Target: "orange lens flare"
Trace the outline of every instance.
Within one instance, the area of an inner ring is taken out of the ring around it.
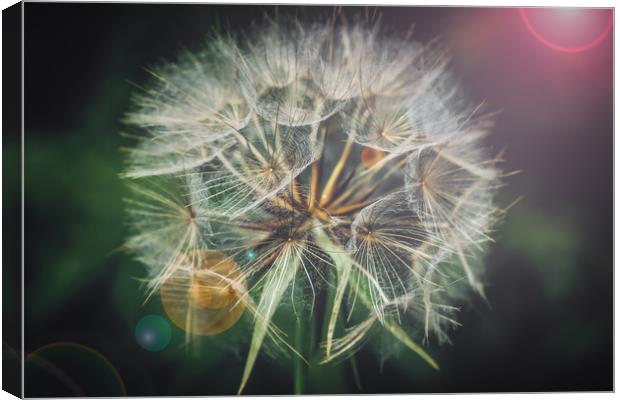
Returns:
[[[228,330],[239,320],[246,307],[245,301],[241,299],[246,290],[242,272],[232,260],[220,252],[207,250],[194,250],[188,252],[172,274],[161,286],[160,293],[165,312],[174,324],[190,333],[204,336],[213,335]]]
[[[363,164],[366,168],[370,168],[380,161],[384,158],[384,152],[370,147],[365,147],[361,152],[361,160]]]

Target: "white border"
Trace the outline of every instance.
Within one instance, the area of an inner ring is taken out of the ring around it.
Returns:
[[[494,0],[481,0],[471,1],[466,4],[458,1],[442,0],[426,0],[422,2],[417,2],[398,0],[389,0],[388,5],[449,6],[507,7],[526,6],[581,7],[602,7],[606,8],[615,7],[615,1],[592,0],[588,1],[532,0],[522,0],[518,3]],[[615,397],[615,393],[555,393],[533,394],[526,393],[514,394],[498,394],[492,393],[484,394],[424,395],[414,395],[415,399],[428,399],[439,400],[461,398],[473,398],[526,399],[536,398],[549,399],[599,399]],[[188,0],[182,1],[152,0],[150,1],[130,1],[134,3],[199,3],[232,4],[236,3],[245,4],[301,4],[332,5],[336,2],[325,0],[316,0],[309,2],[270,0],[272,1],[257,1],[253,0],[239,1],[198,1]],[[23,125],[24,121],[23,98],[22,100],[22,158],[21,162],[22,174],[22,211],[21,215],[22,227],[24,222],[23,205],[24,188],[23,161]],[[614,210],[618,209],[620,202],[616,194],[617,180],[619,169],[614,156]],[[615,295],[615,291],[617,275],[614,270],[614,332],[617,332],[617,325],[616,310],[618,310],[618,299]],[[359,1],[341,0],[337,4],[346,5],[380,5],[377,3],[363,3]],[[408,397],[412,395],[380,395],[376,396],[364,396],[364,398],[395,398]],[[615,339],[614,342],[614,388],[618,377],[618,371],[615,367],[616,352]],[[0,7],[4,9],[16,3],[10,0],[0,0]],[[614,133],[616,130],[616,105],[617,96],[614,83]],[[614,211],[614,266],[617,247],[615,239],[615,231],[617,216]],[[14,397],[6,392],[0,392],[0,399],[13,399]],[[150,397],[150,399],[185,399],[188,397]],[[22,291],[22,352],[23,350],[23,310],[24,294]],[[614,55],[619,33],[614,28]],[[273,396],[243,396],[248,399],[260,399]],[[614,137],[614,155],[618,153],[618,143]],[[22,64],[23,62],[23,11],[22,7]],[[360,396],[336,396],[341,399],[358,398]],[[614,78],[618,72],[618,67],[614,58]],[[23,233],[21,250],[23,263],[24,251]],[[323,398],[327,396],[304,396],[304,398]],[[2,101],[0,97],[0,118],[2,115]],[[294,398],[294,396],[278,396],[278,398]],[[23,76],[22,72],[21,82],[23,94]],[[23,264],[22,265],[22,288],[23,286]],[[0,78],[2,73],[2,66],[0,65]],[[0,64],[3,59],[0,51]],[[3,157],[0,153],[0,166]],[[0,21],[0,33],[3,25]],[[0,195],[0,207],[3,202]],[[0,175],[0,186],[3,178]],[[23,378],[22,380],[22,394],[23,392]],[[0,248],[0,260],[2,253]],[[2,326],[0,320],[0,331]],[[114,1],[120,3],[124,1]]]

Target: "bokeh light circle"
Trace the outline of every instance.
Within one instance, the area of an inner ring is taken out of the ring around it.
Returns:
[[[592,40],[582,45],[576,46],[565,46],[557,44],[546,38],[534,27],[526,12],[526,8],[520,8],[519,11],[522,19],[527,29],[533,37],[546,46],[556,51],[572,53],[582,52],[594,48],[604,40],[610,33],[613,23],[613,19],[611,13],[608,19],[607,24],[599,34]]]
[[[361,160],[364,166],[369,169],[371,168],[380,161],[384,158],[385,154],[383,151],[369,147],[364,147],[360,155]]]
[[[251,249],[252,250],[247,251],[246,256],[247,260],[250,261],[254,261],[257,255],[255,251]]]
[[[196,249],[187,253],[179,261],[178,268],[165,280],[160,289],[162,303],[167,316],[175,325],[189,333],[202,336],[214,335],[226,331],[238,322],[246,308],[247,303],[244,297],[247,292],[242,271],[233,260],[220,252],[203,249]],[[252,250],[246,254],[246,258],[256,258],[256,253]]]
[[[171,337],[171,327],[169,322],[163,317],[156,315],[149,315],[142,318],[137,324],[135,328],[135,336],[138,344],[146,350],[155,352],[163,350],[170,343]]]
[[[81,344],[72,342],[59,342],[46,345],[31,352],[25,357],[24,363],[25,397],[66,397],[70,396],[87,397],[118,397],[127,395],[125,385],[117,370],[108,359],[96,350]]]

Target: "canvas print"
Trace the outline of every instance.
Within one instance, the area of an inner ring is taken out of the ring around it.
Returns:
[[[3,179],[5,227],[23,228],[23,252],[19,236],[5,233],[3,281],[3,342],[3,390],[25,397],[173,396],[595,391],[613,391],[612,319],[613,9],[597,8],[520,8],[170,4],[26,3],[3,12],[3,22],[23,12],[23,123],[5,123]],[[3,51],[21,51],[6,35],[22,31],[19,19],[4,24]],[[3,114],[19,115],[21,104],[6,105]],[[9,88],[21,92],[17,79]]]

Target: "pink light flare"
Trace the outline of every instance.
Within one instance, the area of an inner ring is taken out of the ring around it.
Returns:
[[[520,8],[519,11],[522,19],[526,27],[532,36],[547,47],[559,52],[576,53],[586,51],[592,49],[598,45],[608,36],[613,24],[613,13],[610,11],[605,27],[599,32],[595,38],[584,44],[573,46],[562,45],[553,41],[548,37],[543,36],[539,29],[535,28],[526,12],[526,8]],[[556,13],[563,13],[559,16],[557,15],[552,17],[548,16],[544,19],[544,23],[560,30],[565,30],[568,34],[563,36],[575,36],[575,30],[568,32],[567,29],[571,27],[568,23],[577,23],[583,27],[584,23],[591,22],[586,14],[583,13],[583,9],[555,9]],[[533,9],[540,10],[550,11],[550,9]],[[581,34],[581,31],[576,32]]]

